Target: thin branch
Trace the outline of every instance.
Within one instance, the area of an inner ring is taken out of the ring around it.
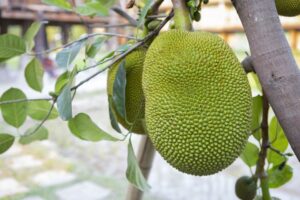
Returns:
[[[71,88],[71,90],[75,90],[82,85],[90,80],[103,72],[119,61],[126,57],[129,53],[133,51],[137,48],[143,45],[148,41],[159,33],[159,32],[164,26],[174,15],[173,9],[168,16],[169,17],[166,17],[158,27],[147,35],[144,39],[136,43],[129,49],[125,52],[121,54],[120,55],[119,57],[107,66],[104,68],[95,73],[89,77],[85,79],[79,83],[75,86]]]
[[[264,168],[265,166],[265,161],[267,156],[267,152],[269,144],[269,140],[268,129],[269,129],[268,124],[268,117],[269,103],[264,93],[263,96],[263,116],[261,125],[262,133],[262,140],[261,149],[259,154],[259,158],[257,162],[255,174],[256,177],[260,179],[262,192],[263,198],[265,200],[271,200],[271,199],[268,186],[268,177],[266,172]]]
[[[86,36],[79,39],[71,42],[67,44],[57,47],[40,52],[32,53],[30,53],[26,54],[32,56],[43,54],[47,54],[60,49],[69,47],[75,43],[76,43],[89,39],[89,38],[101,35],[102,36],[108,36],[124,38],[135,40],[139,40],[136,37],[125,35],[113,33],[104,32],[106,33],[95,33],[86,35]]]
[[[135,27],[135,26],[129,23],[124,23],[126,24],[96,24],[90,25],[90,27],[94,27],[99,28],[99,27],[103,28],[107,28],[122,27]]]
[[[28,136],[26,135],[31,135],[37,132],[43,125],[48,119],[50,117],[51,113],[54,108],[54,106],[56,102],[56,100],[54,100],[47,114],[43,120],[41,122],[31,133],[25,135]]]
[[[135,3],[135,0],[129,0],[127,4],[126,3],[126,8],[129,9],[133,7]]]
[[[268,145],[268,148],[281,156],[284,156],[282,157],[286,158],[286,155],[277,149],[270,145]]]
[[[110,58],[102,60],[101,61],[96,63],[96,64],[89,66],[83,69],[78,71],[77,74],[81,72],[86,71],[90,69],[94,68],[100,65],[101,64],[103,64],[114,59],[118,56],[122,54],[118,54],[116,55],[115,55]]]
[[[0,104],[1,105],[16,103],[26,102],[33,101],[50,101],[54,99],[52,98],[39,98],[35,99],[19,99],[13,100],[1,101]]]
[[[156,0],[154,4],[153,4],[151,8],[148,12],[149,15],[157,15],[159,10],[159,8],[163,2],[165,0]]]
[[[254,72],[254,68],[252,62],[252,58],[249,56],[248,56],[241,62],[243,63],[241,63],[246,73],[253,72]]]
[[[160,15],[150,15],[145,18],[150,19],[155,19],[160,18],[164,18],[168,15],[164,15],[162,14]]]
[[[115,6],[111,8],[112,10],[127,20],[131,25],[136,27],[137,25],[137,21],[128,14],[127,12],[116,6]]]

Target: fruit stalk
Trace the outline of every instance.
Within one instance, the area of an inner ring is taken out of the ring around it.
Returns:
[[[193,30],[192,23],[189,11],[187,7],[186,2],[185,0],[172,0],[173,7],[174,11],[174,16],[175,28],[178,29],[184,30],[191,31]]]

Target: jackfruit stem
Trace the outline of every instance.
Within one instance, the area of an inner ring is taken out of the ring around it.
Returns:
[[[185,0],[172,0],[174,12],[174,16],[175,28],[178,29],[182,30],[193,31],[192,22],[189,11],[187,7],[186,2]]]

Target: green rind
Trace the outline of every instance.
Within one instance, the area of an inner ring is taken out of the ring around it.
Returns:
[[[300,0],[275,0],[277,11],[279,15],[291,17],[295,16],[300,15]]]
[[[209,33],[201,32],[190,32],[174,30],[160,34],[151,45],[147,52],[144,64],[143,79],[143,88],[146,101],[145,106],[145,117],[148,134],[156,149],[169,164],[183,172],[195,175],[208,175],[213,174],[229,166],[241,153],[249,136],[251,121],[251,91],[245,74],[237,58],[225,42],[217,36]]]

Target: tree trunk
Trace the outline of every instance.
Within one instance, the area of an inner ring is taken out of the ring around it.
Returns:
[[[147,179],[150,173],[151,167],[152,167],[153,159],[155,154],[155,150],[148,136],[142,136],[142,139],[141,139],[138,151],[137,159],[139,163],[140,168],[145,178]],[[142,198],[143,192],[138,189],[132,185],[130,184],[128,189],[127,194],[126,200],[141,200]]]
[[[282,29],[276,9],[274,0],[232,0],[245,30],[250,47],[253,66],[257,74],[268,99],[283,129],[294,152],[300,161],[300,74],[295,59],[294,59],[289,45]]]

